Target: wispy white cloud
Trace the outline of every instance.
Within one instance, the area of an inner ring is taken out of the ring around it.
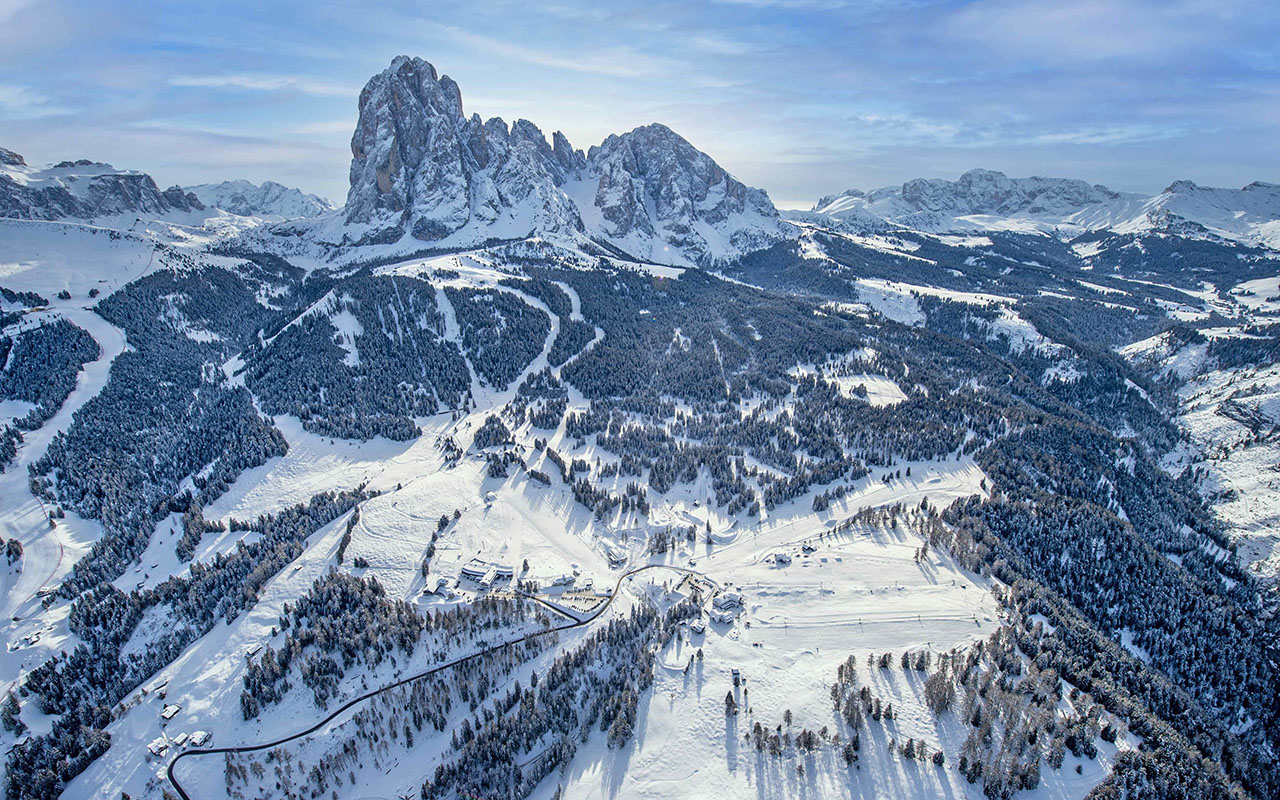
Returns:
[[[291,133],[298,135],[312,135],[349,134],[354,130],[356,119],[340,119],[301,124],[291,129]]]
[[[0,23],[7,22],[20,11],[34,4],[35,0],[0,0]]]
[[[650,55],[626,45],[611,46],[589,50],[532,48],[505,40],[477,34],[451,26],[439,26],[444,33],[466,45],[514,61],[546,67],[596,75],[628,78],[651,77],[675,73],[681,63],[672,58]]]
[[[1185,135],[1185,130],[1177,127],[1162,127],[1147,125],[1116,125],[1110,126],[1091,127],[1036,133],[1025,137],[1025,141],[1032,144],[1045,145],[1063,144],[1074,145],[1126,144],[1170,139]]]
[[[316,96],[351,97],[359,93],[359,87],[317,80],[305,76],[256,73],[223,73],[203,75],[180,75],[170,78],[168,84],[178,87],[227,89],[258,92],[293,91]]]
[[[0,118],[15,119],[35,119],[63,115],[71,113],[70,109],[61,105],[42,93],[23,86],[11,84],[0,84]]]
[[[753,45],[715,34],[698,34],[689,40],[690,46],[697,50],[707,53],[717,55],[738,56],[750,53],[758,49]]]
[[[1185,58],[1203,48],[1237,35],[1239,21],[1228,11],[1229,3],[1208,3],[1197,0],[1171,0],[1155,9],[1140,0],[1080,0],[1068,3],[1043,3],[1020,0],[984,0],[970,4],[944,20],[941,33],[963,40],[977,42],[997,53],[1004,53],[1043,62],[1079,65],[1108,60],[1125,60],[1155,56],[1165,58],[1176,52]]]

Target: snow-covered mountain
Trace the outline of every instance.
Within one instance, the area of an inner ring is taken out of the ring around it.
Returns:
[[[297,189],[268,180],[259,185],[245,180],[230,180],[217,183],[195,185],[185,187],[185,191],[193,195],[207,207],[216,207],[236,215],[285,219],[316,217],[334,210],[333,204],[325,198],[304,193]]]
[[[723,261],[735,255],[768,246],[784,235],[776,210],[763,190],[746,186],[672,130],[660,124],[651,124],[621,135],[609,136],[600,146],[589,149],[586,170],[570,187],[590,231],[636,256],[657,261],[668,260],[669,248],[692,256],[694,261]]]
[[[1122,196],[1102,185],[1092,186],[1081,180],[1038,177],[1012,179],[998,171],[975,169],[964,173],[956,182],[940,179],[913,179],[898,187],[888,187],[865,193],[855,189],[821,199],[813,210],[822,213],[839,214],[855,208],[862,208],[894,221],[909,222],[914,217],[932,214],[942,218],[975,215],[1009,216],[1026,215],[1069,215],[1087,206],[1114,201]]]
[[[1199,225],[1216,235],[1249,243],[1280,247],[1280,185],[1255,181],[1240,189],[1202,187],[1189,180],[1179,180],[1142,204],[1142,214],[1112,222],[1109,226],[1119,232],[1139,232],[1151,228],[1159,229],[1185,221]]]
[[[387,70],[372,78],[361,93],[359,118],[352,140],[352,158],[345,218],[348,225],[365,227],[358,236],[350,237],[358,243],[390,243],[408,234],[421,241],[436,242],[522,237],[529,234],[579,231],[582,227],[574,206],[558,188],[585,159],[571,150],[563,136],[557,136],[558,154],[533,124],[522,120],[509,129],[503,120],[464,116],[460,91],[451,78],[438,76],[434,66],[420,59],[398,57]]]
[[[744,186],[706,155],[669,129],[655,124],[612,137],[585,155],[557,131],[549,144],[541,129],[525,119],[508,126],[504,120],[465,116],[459,86],[423,59],[401,56],[367,84],[360,96],[358,123],[354,134],[343,240],[351,244],[390,244],[407,236],[444,247],[535,236],[582,245],[595,240],[639,257],[680,265],[718,262],[781,239],[788,233],[764,191]]]
[[[0,147],[0,217],[42,220],[65,218],[90,218],[135,213],[161,215],[177,212],[202,212],[206,208],[197,197],[177,186],[161,191],[151,177],[144,172],[117,169],[108,164],[86,160],[64,161],[47,168],[33,168],[17,153]]]
[[[958,180],[914,179],[898,187],[886,187],[866,192],[854,189],[819,199],[812,212],[839,220],[877,218],[898,226],[929,232],[956,232],[980,230],[1064,231],[1070,234],[1104,229],[1118,233],[1175,232],[1194,235],[1214,235],[1251,244],[1280,245],[1280,185],[1257,182],[1238,190],[1202,187],[1180,179],[1155,196],[1120,192],[1074,179],[1037,177],[1010,178],[998,171],[977,169],[964,173]]]

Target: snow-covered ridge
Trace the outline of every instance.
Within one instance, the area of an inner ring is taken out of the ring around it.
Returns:
[[[108,164],[86,160],[64,161],[46,168],[28,166],[22,156],[0,147],[0,217],[42,220],[69,218],[84,219],[132,213],[164,215],[174,213],[204,212],[206,208],[196,197],[177,186],[161,191],[149,174],[133,170],[119,170]]]
[[[925,213],[948,216],[1038,214],[1069,214],[1089,205],[1113,201],[1123,196],[1101,185],[1092,186],[1081,180],[1039,177],[1012,179],[998,171],[975,169],[964,173],[956,182],[940,179],[912,179],[898,188],[888,187],[865,193],[854,188],[834,197],[824,197],[814,208],[815,213],[838,214],[860,206],[884,217],[905,217]]]
[[[856,221],[865,228],[868,219],[929,232],[1008,230],[1075,233],[1105,229],[1119,233],[1145,233],[1155,231],[1178,231],[1189,223],[1209,234],[1252,244],[1280,247],[1280,185],[1256,182],[1239,189],[1208,188],[1186,180],[1175,181],[1155,196],[1119,192],[1076,179],[1039,177],[1010,178],[1000,172],[978,169],[964,173],[958,180],[914,179],[903,184],[867,191],[852,189],[820,199],[811,213],[840,221]]]
[[[188,186],[184,188],[206,206],[215,207],[236,215],[280,219],[307,218],[319,216],[334,210],[334,206],[329,200],[271,181],[265,181],[259,185],[245,180],[231,180],[217,183]]]

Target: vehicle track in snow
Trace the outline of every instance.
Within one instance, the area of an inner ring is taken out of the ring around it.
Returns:
[[[612,591],[603,603],[587,616],[554,628],[533,632],[512,640],[498,644],[425,670],[370,691],[350,700],[305,730],[265,743],[205,749],[192,749],[181,752],[169,762],[166,772],[170,784],[182,800],[193,800],[176,777],[175,768],[182,759],[190,757],[246,753],[270,749],[308,736],[320,730],[347,711],[365,701],[392,690],[471,661],[494,652],[541,637],[588,625],[604,614],[611,606],[625,580],[648,570],[665,569],[685,574],[703,575],[696,570],[663,564],[649,564],[629,570],[618,577]]]

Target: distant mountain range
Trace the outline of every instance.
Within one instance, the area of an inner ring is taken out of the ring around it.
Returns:
[[[318,215],[334,210],[330,201],[269,181],[259,185],[242,180],[186,187],[176,186],[161,190],[150,175],[139,171],[118,169],[109,164],[87,160],[66,161],[44,168],[30,167],[22,156],[0,147],[0,217],[40,220],[71,219],[93,219],[133,214],[156,217],[183,223],[199,223],[221,212],[276,221]]]
[[[215,207],[236,215],[285,219],[314,217],[333,211],[335,206],[328,200],[272,181],[265,181],[259,185],[243,180],[231,180],[212,184],[202,184],[185,187],[186,191],[194,195],[206,206]]]
[[[904,228],[937,233],[988,230],[1056,232],[1070,237],[1087,231],[1108,230],[1116,233],[1173,232],[1213,236],[1272,247],[1280,246],[1280,185],[1256,182],[1238,190],[1202,187],[1188,180],[1177,181],[1155,196],[1119,192],[1079,180],[1041,177],[1010,178],[1000,172],[977,169],[964,173],[958,180],[914,179],[899,186],[866,191],[854,189],[820,199],[812,212],[862,226],[882,222]]]

